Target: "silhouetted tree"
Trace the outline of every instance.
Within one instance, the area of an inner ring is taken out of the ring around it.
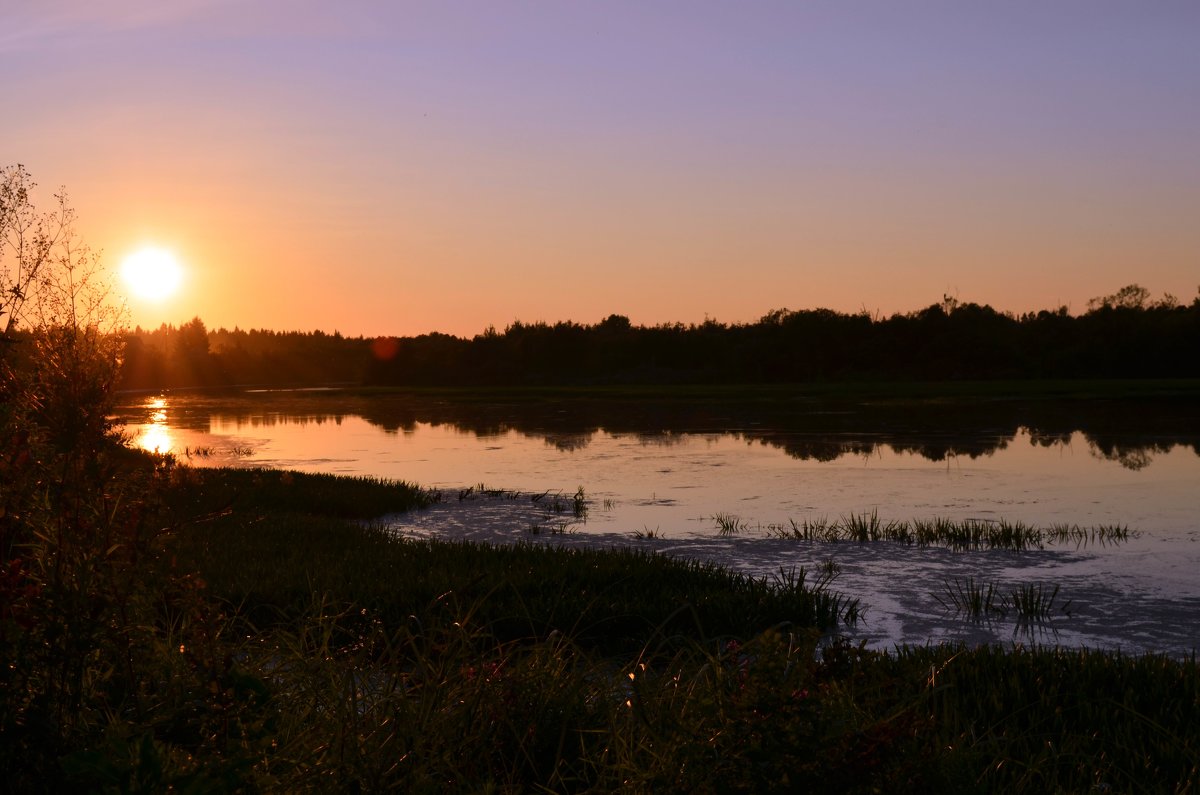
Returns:
[[[1101,309],[1123,309],[1140,310],[1145,308],[1150,297],[1149,290],[1137,284],[1131,284],[1122,288],[1112,295],[1090,299],[1088,303],[1089,312]]]
[[[710,318],[701,324],[634,325],[624,315],[610,315],[594,325],[515,321],[500,333],[493,326],[469,339],[438,333],[376,341],[320,333],[207,330],[198,317],[178,329],[165,326],[153,332],[138,331],[139,346],[129,346],[126,386],[141,386],[358,382],[397,385],[480,385],[646,383],[788,383],[840,379],[955,379],[1200,376],[1200,298],[1185,307],[1170,296],[1154,302],[1143,288],[1132,285],[1099,300],[1084,315],[1072,316],[1065,307],[1017,316],[950,297],[917,311],[877,319],[865,312],[847,314],[828,309],[772,310],[755,323],[726,325]]]

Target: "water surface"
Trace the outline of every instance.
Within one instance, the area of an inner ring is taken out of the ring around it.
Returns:
[[[265,466],[400,479],[444,491],[444,502],[426,511],[388,519],[398,533],[413,536],[573,544],[640,545],[670,554],[711,559],[760,576],[834,560],[842,571],[835,587],[863,600],[867,618],[851,633],[876,646],[944,640],[1023,642],[1184,653],[1200,645],[1200,424],[1189,401],[1130,401],[843,403],[804,400],[696,401],[529,399],[490,402],[393,395],[366,397],[317,392],[261,392],[223,396],[177,395],[130,399],[119,411],[135,444],[202,465]],[[1135,536],[1121,545],[1050,545],[1038,550],[961,552],[888,543],[823,543],[774,539],[772,530],[794,522],[874,511],[886,519],[933,518],[1023,521],[1032,524],[1127,525]],[[1051,621],[1024,627],[1011,620],[972,622],[947,611],[938,600],[950,582],[967,578],[1009,589],[1023,585],[1060,586],[1057,603],[1068,607]],[[581,486],[587,497],[586,517],[574,515],[571,498]],[[735,535],[723,534],[717,516],[740,527]]]

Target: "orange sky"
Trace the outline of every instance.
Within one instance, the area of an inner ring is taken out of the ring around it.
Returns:
[[[9,77],[1,86],[0,165],[24,163],[44,189],[67,185],[85,237],[115,270],[124,255],[148,243],[174,249],[188,269],[183,291],[159,305],[130,300],[130,322],[151,326],[201,316],[208,325],[337,331],[347,334],[473,333],[517,320],[595,322],[616,311],[640,323],[754,320],[776,307],[909,312],[951,295],[1017,312],[1066,305],[1076,310],[1132,281],[1190,302],[1200,285],[1200,46],[1200,4],[1193,2],[823,3],[643,2],[316,2],[190,0],[164,5],[140,0],[7,0],[0,9],[0,58]]]

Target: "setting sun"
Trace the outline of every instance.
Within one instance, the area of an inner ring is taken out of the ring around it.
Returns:
[[[126,257],[121,268],[122,278],[134,295],[145,300],[158,301],[171,297],[178,289],[182,281],[183,271],[178,258],[170,251],[156,247],[144,247]]]

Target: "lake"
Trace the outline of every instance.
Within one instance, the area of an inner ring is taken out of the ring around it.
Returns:
[[[770,389],[672,397],[616,393],[603,398],[531,393],[495,397],[425,394],[353,395],[329,389],[125,397],[117,412],[133,444],[198,465],[264,466],[405,480],[443,493],[443,502],[425,511],[385,519],[398,535],[489,541],[638,546],[668,554],[712,560],[759,576],[833,561],[841,572],[832,587],[862,600],[866,617],[846,633],[875,647],[941,641],[1031,643],[1185,654],[1200,646],[1200,412],[1191,398],[1034,400],[823,398]],[[1049,543],[1038,549],[958,551],[890,542],[824,542],[777,538],[794,523],[873,513],[883,520],[941,519],[1022,522],[1035,525],[1128,526],[1132,537],[1120,543]],[[969,581],[1007,593],[1022,586],[1056,588],[1054,618],[1030,624],[1006,616],[980,622],[954,613],[947,592]],[[582,487],[586,510],[577,516],[573,498]]]

